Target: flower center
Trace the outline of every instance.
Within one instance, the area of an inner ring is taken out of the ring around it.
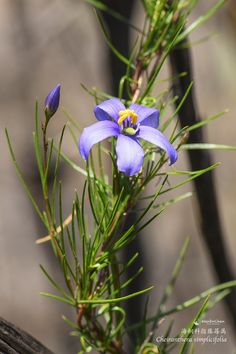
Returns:
[[[135,110],[126,109],[124,110],[119,112],[119,116],[118,123],[120,126],[125,121],[127,117],[130,117],[131,119],[131,124],[136,125],[138,116],[137,115],[134,111]]]

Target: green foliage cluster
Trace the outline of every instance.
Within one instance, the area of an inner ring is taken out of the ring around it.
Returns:
[[[80,338],[81,353],[87,353],[95,350],[100,353],[125,353],[124,344],[138,330],[139,335],[134,345],[134,354],[170,353],[174,343],[155,345],[155,336],[162,319],[203,302],[196,316],[186,327],[193,329],[197,320],[203,317],[208,310],[229,293],[229,289],[236,285],[234,281],[214,287],[172,308],[167,307],[167,302],[172,293],[188,247],[189,240],[185,241],[174,269],[155,314],[151,318],[146,308],[141,322],[127,327],[124,302],[144,293],[149,293],[153,286],[124,296],[124,291],[142,272],[142,267],[129,278],[125,277],[128,268],[137,261],[139,254],[134,254],[126,264],[120,260],[120,253],[129,243],[134,241],[138,234],[160,215],[168,206],[191,196],[190,192],[176,197],[168,196],[170,192],[218,166],[218,163],[198,171],[180,171],[173,167],[169,171],[165,168],[167,160],[165,154],[146,143],[144,147],[145,151],[145,162],[141,173],[133,177],[128,177],[118,171],[115,159],[114,140],[111,138],[109,150],[104,144],[98,144],[97,150],[92,153],[85,169],[62,152],[63,132],[68,128],[76,146],[80,127],[66,112],[69,121],[62,131],[60,142],[57,146],[53,139],[47,138],[47,123],[42,120],[42,129],[39,128],[38,106],[36,103],[34,144],[45,204],[45,210],[41,211],[25,182],[14,153],[8,133],[6,132],[11,155],[19,177],[36,211],[48,231],[49,236],[40,242],[50,240],[55,255],[64,278],[64,286],[57,283],[42,265],[42,270],[55,289],[56,294],[42,293],[42,295],[64,302],[75,309],[76,321],[63,317],[73,330],[72,334]],[[107,43],[121,61],[125,62],[127,66],[126,75],[120,79],[119,97],[123,99],[124,89],[128,94],[128,100],[122,100],[128,105],[131,101],[160,109],[161,117],[160,130],[164,132],[172,126],[170,140],[179,151],[183,149],[221,148],[230,149],[234,147],[211,144],[191,145],[187,143],[188,132],[212,121],[226,112],[208,118],[193,126],[178,131],[176,117],[188,94],[192,85],[173,114],[168,110],[177,98],[171,98],[168,89],[160,92],[155,96],[152,92],[158,75],[169,53],[191,32],[210,17],[225,1],[220,1],[206,14],[187,27],[188,17],[198,0],[142,0],[145,16],[144,28],[137,30],[138,39],[133,48],[130,58],[125,58],[111,43],[100,15],[98,15]],[[81,191],[75,194],[70,216],[64,221],[62,186],[58,178],[58,169],[61,158],[85,180]],[[95,0],[86,0],[99,10],[106,11],[120,20],[127,22],[121,15],[111,10],[104,2]],[[128,229],[124,229],[125,220],[138,202],[142,202],[142,208],[137,211],[137,220]],[[109,97],[106,93],[93,89],[85,88],[97,103]],[[54,153],[57,158],[53,174],[53,188],[49,189],[48,180]],[[151,181],[155,181],[155,191],[149,195],[142,194]],[[186,341],[179,349],[180,354],[187,353],[190,345]],[[166,201],[159,202],[160,195],[166,195]],[[172,329],[172,321],[165,336],[168,337]],[[105,164],[109,159],[112,171]],[[180,332],[172,335],[178,338],[182,336]],[[86,216],[89,203],[90,217]],[[165,81],[170,83],[174,78]],[[179,181],[173,182],[177,176]]]

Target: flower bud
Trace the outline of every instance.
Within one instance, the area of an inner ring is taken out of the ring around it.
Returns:
[[[46,120],[48,121],[56,112],[58,108],[60,99],[60,91],[61,85],[59,84],[56,86],[50,91],[45,100],[45,110]]]

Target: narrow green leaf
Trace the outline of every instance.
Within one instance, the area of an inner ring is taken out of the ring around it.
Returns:
[[[233,281],[227,282],[226,282],[211,288],[190,299],[175,307],[171,309],[161,313],[161,317],[167,316],[167,315],[187,309],[192,306],[196,304],[202,300],[203,299],[207,298],[207,297],[223,290],[231,288],[236,286],[236,280]]]
[[[53,139],[51,139],[50,144],[49,152],[47,162],[46,169],[43,180],[43,190],[45,194],[45,188],[47,181],[49,170],[51,165],[51,161],[53,148],[53,143],[54,145]]]
[[[108,34],[105,27],[103,23],[103,21],[101,17],[98,12],[96,12],[99,22],[101,26],[102,31],[105,37],[106,42],[116,57],[122,62],[127,65],[133,67],[131,68],[135,69],[135,66],[132,64],[131,64],[129,59],[128,59],[119,52],[113,44],[112,44]]]
[[[168,299],[171,295],[173,291],[176,281],[181,269],[187,252],[189,245],[190,240],[191,239],[187,238],[184,243],[181,249],[180,254],[175,265],[172,273],[171,278],[166,287],[163,294],[162,299],[161,298],[159,309],[160,307],[160,311],[163,311],[165,304]]]
[[[110,338],[114,338],[120,331],[124,325],[126,317],[126,313],[125,312],[121,307],[116,306],[112,308],[112,314],[113,312],[117,312],[122,315],[121,316],[117,316],[118,319],[120,319],[118,323],[117,323],[115,327],[111,332],[109,336],[109,340]]]
[[[192,192],[189,192],[185,193],[175,198],[171,198],[171,199],[165,202],[157,204],[152,207],[152,209],[162,208],[165,207],[165,208],[170,205],[174,204],[191,197],[193,196],[193,193]],[[142,208],[141,211],[143,210]]]
[[[188,339],[192,337],[193,333],[193,330],[196,326],[196,324],[199,320],[203,316],[207,309],[209,298],[210,297],[207,297],[204,302],[194,319],[193,319],[188,327],[189,330],[185,340],[181,347],[179,354],[187,354],[188,346],[189,348],[189,343]]]
[[[185,38],[198,27],[208,20],[213,14],[217,11],[225,4],[226,0],[221,0],[211,8],[210,9],[207,13],[201,16],[195,21],[185,30],[180,34],[177,40],[177,43],[181,42],[184,38]]]
[[[181,108],[186,100],[188,96],[190,91],[191,91],[193,84],[193,82],[191,82],[186,91],[183,97],[178,105],[176,109],[169,119],[166,121],[161,129],[161,131],[163,131],[164,132],[167,128],[173,119],[178,113]]]
[[[207,149],[218,150],[223,150],[234,151],[236,150],[236,146],[227,145],[219,144],[201,143],[197,143],[195,144],[185,144],[181,145],[181,149],[186,150],[203,150]]]
[[[99,10],[106,12],[118,20],[119,20],[124,23],[125,23],[138,32],[142,32],[139,28],[131,23],[128,19],[118,12],[114,10],[110,7],[106,5],[103,1],[93,0],[87,0],[85,1],[92,5]]]
[[[66,126],[64,124],[61,134],[59,144],[57,148],[57,157],[55,165],[53,182],[52,193],[52,218],[54,222],[55,208],[55,200],[57,184],[58,171],[59,167],[59,163],[61,155],[61,148],[64,135]],[[63,229],[62,227],[62,231],[63,233]]]
[[[191,131],[199,128],[200,127],[201,127],[211,122],[220,117],[229,112],[230,111],[226,109],[226,110],[223,111],[217,114],[213,115],[210,117],[200,121],[200,122],[197,123],[189,127],[188,126],[188,131]]]
[[[16,160],[15,156],[11,143],[9,135],[7,129],[5,129],[5,132],[9,149],[13,164],[14,164],[16,171],[17,174],[19,179],[29,198],[35,210],[39,216],[46,228],[48,228],[48,225],[36,202],[24,179],[20,168]]]
[[[210,296],[218,293],[222,293],[222,291],[229,290],[233,287],[236,287],[236,280],[232,280],[234,281],[227,282],[213,287],[186,301],[174,307],[169,310],[160,313],[158,320],[171,314],[179,312],[187,309],[191,307]],[[127,332],[136,330],[136,329],[141,327],[142,325],[143,327],[143,321],[135,324],[131,326],[126,329]],[[147,318],[146,323],[150,323],[157,320],[156,316],[152,316],[152,317]]]
[[[215,163],[217,164],[214,164],[205,169],[201,170],[200,170],[194,174],[190,177],[186,179],[185,180],[178,183],[172,187],[169,188],[165,190],[160,192],[160,194],[163,194],[179,187],[189,182],[206,173],[213,170],[214,169],[220,165],[220,163]]]
[[[79,330],[78,325],[77,325],[65,316],[63,314],[62,318],[69,326],[76,330]]]
[[[75,306],[76,304],[75,300],[71,298],[69,299],[61,297],[48,293],[44,292],[40,292],[40,295],[54,299],[59,301],[70,305]]]
[[[143,294],[153,289],[155,287],[153,286],[150,287],[145,289],[128,295],[122,297],[111,299],[96,299],[86,300],[78,299],[78,304],[101,304],[118,303],[124,301],[126,301],[130,299]]]
[[[86,170],[85,170],[78,165],[65,154],[62,151],[60,154],[62,158],[63,158],[65,162],[67,162],[69,166],[73,168],[73,169],[81,174],[86,177],[87,177],[87,173]],[[90,171],[90,176],[92,179],[92,174]]]
[[[159,64],[155,70],[152,76],[149,80],[147,85],[144,91],[140,100],[140,102],[149,94],[158,75],[171,50],[173,49],[176,44],[176,41],[183,28],[183,24],[178,30],[172,41],[168,47]]]
[[[39,129],[38,125],[39,121],[38,116],[38,103],[36,100],[35,105],[35,133],[33,133],[34,140],[34,144],[35,148],[37,162],[40,175],[42,186],[44,185],[44,180],[43,165],[41,151],[39,135]]]
[[[61,293],[61,295],[69,300],[72,298],[56,283],[48,273],[45,268],[41,265],[40,266],[40,267],[43,272],[50,282],[56,289],[57,290]]]

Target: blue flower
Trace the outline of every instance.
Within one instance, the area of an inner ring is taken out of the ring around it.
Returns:
[[[113,98],[103,102],[95,107],[94,112],[98,122],[84,129],[79,140],[79,150],[82,157],[86,160],[93,145],[109,137],[117,137],[116,148],[117,162],[118,170],[124,173],[128,176],[132,176],[138,173],[142,166],[144,158],[144,151],[138,139],[142,139],[153,144],[166,151],[170,161],[170,165],[176,162],[178,156],[177,152],[167,138],[157,129],[159,121],[159,111],[154,108],[150,108],[136,104],[132,104],[127,110],[123,104],[118,98]]]
[[[56,112],[58,108],[60,99],[60,93],[61,85],[59,84],[51,90],[47,96],[45,100],[45,114],[48,121]]]

